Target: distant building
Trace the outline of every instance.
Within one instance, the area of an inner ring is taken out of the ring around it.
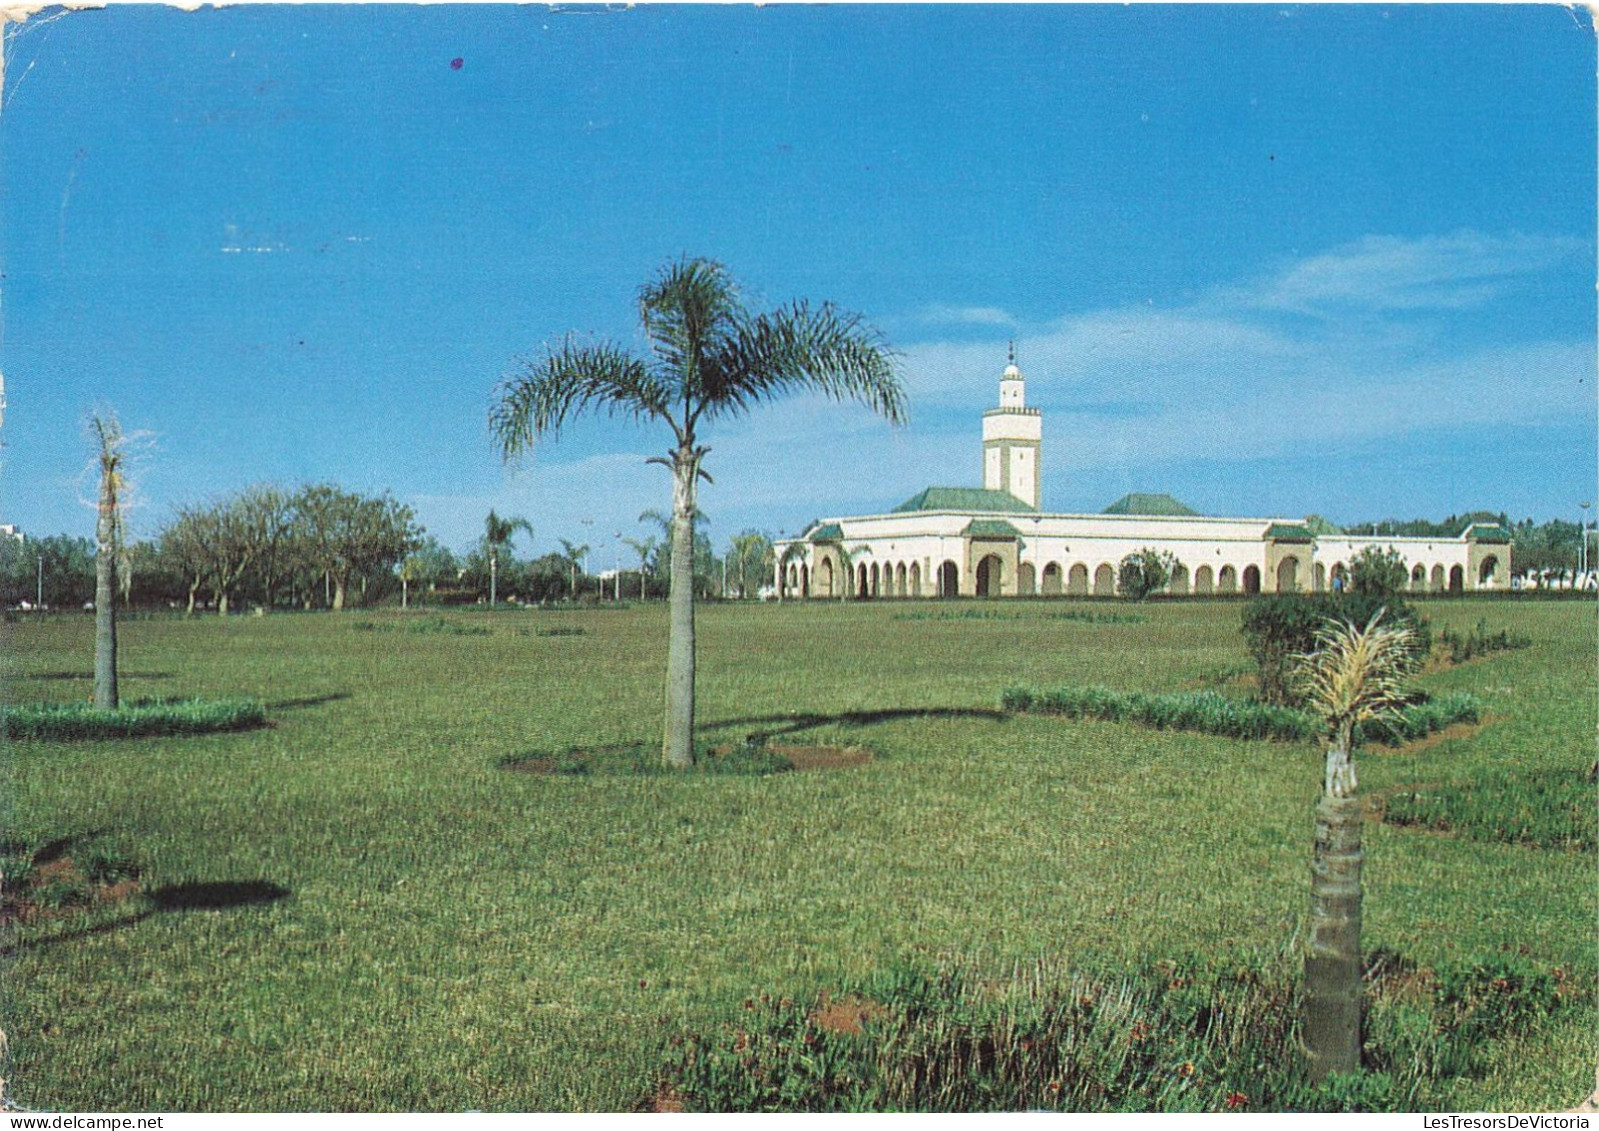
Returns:
[[[0,537],[8,537],[20,543],[25,542],[25,536],[14,524],[0,524]]]
[[[1474,524],[1457,539],[1315,534],[1302,520],[1278,518],[1220,518],[1200,515],[1167,494],[1128,494],[1098,514],[1050,514],[1041,509],[1042,411],[1026,406],[1025,380],[1012,355],[1000,379],[1000,404],[982,417],[983,487],[929,487],[886,513],[821,519],[797,538],[777,541],[775,581],[780,598],[1116,595],[1120,560],[1146,547],[1171,553],[1179,563],[1166,590],[1173,595],[1316,591],[1342,588],[1355,556],[1370,546],[1397,551],[1404,560],[1412,592],[1440,592],[1509,588],[1510,533],[1497,525]]]

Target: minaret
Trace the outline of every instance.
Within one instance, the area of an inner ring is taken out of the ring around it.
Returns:
[[[1040,479],[1041,411],[1025,406],[1025,380],[1015,361],[1014,341],[1010,347],[1008,364],[1000,380],[1000,407],[986,412],[983,421],[984,463],[984,485],[986,489],[1007,492],[1035,508],[1041,507]]]

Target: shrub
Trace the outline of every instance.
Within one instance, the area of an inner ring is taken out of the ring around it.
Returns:
[[[1158,729],[1187,730],[1233,738],[1299,741],[1321,736],[1321,724],[1309,714],[1293,708],[1229,698],[1211,690],[1173,694],[1123,693],[1098,686],[1066,686],[1043,690],[1019,686],[1006,689],[1001,696],[1001,709],[1021,713],[1049,714],[1114,722],[1132,722]],[[1411,703],[1393,719],[1358,732],[1356,739],[1398,745],[1430,734],[1456,722],[1479,722],[1482,702],[1470,694],[1460,693]]]
[[[127,703],[114,710],[100,710],[87,703],[35,704],[0,708],[0,717],[6,737],[14,739],[57,740],[82,740],[201,734],[251,729],[267,725],[263,704],[253,699],[187,700],[144,699]]]
[[[1176,557],[1169,552],[1158,551],[1149,547],[1145,547],[1121,559],[1118,574],[1118,589],[1124,595],[1136,601],[1143,601],[1151,594],[1166,586],[1178,564]]]
[[[654,1095],[670,1094],[691,1111],[1225,1111],[1229,1110],[1404,1111],[1449,1103],[1451,1079],[1478,1069],[1492,1043],[1524,1032],[1576,999],[1556,972],[1500,963],[1418,976],[1381,977],[1369,987],[1367,1070],[1311,1086],[1299,1052],[1299,990],[1285,954],[1265,964],[1189,957],[1147,962],[1129,971],[1071,972],[1043,967],[996,976],[962,965],[932,971],[899,966],[809,1001],[769,994],[745,1000],[737,1017],[707,1033],[690,1033],[672,1042]]]
[[[1572,770],[1497,775],[1464,783],[1401,791],[1387,797],[1382,819],[1395,826],[1413,826],[1457,834],[1472,840],[1521,844],[1550,849],[1593,851],[1599,846],[1599,812],[1594,805],[1593,788],[1584,771]]]
[[[1408,624],[1416,636],[1412,662],[1418,667],[1430,649],[1430,630],[1424,619],[1397,598],[1352,593],[1346,594],[1281,594],[1254,598],[1244,608],[1241,629],[1257,670],[1260,697],[1269,704],[1299,706],[1301,701],[1292,679],[1296,656],[1312,651],[1316,645],[1315,631],[1327,620],[1335,618],[1363,627],[1380,608],[1387,608],[1386,622]]]
[[[1447,626],[1440,632],[1439,641],[1448,651],[1450,662],[1458,664],[1486,654],[1523,648],[1529,645],[1530,641],[1523,637],[1511,635],[1507,629],[1494,633],[1489,629],[1486,619],[1480,619],[1475,626],[1464,637]]]

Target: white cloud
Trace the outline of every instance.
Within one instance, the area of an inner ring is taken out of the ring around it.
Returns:
[[[1019,323],[1013,315],[997,307],[963,306],[936,304],[921,309],[916,316],[919,321],[931,324],[955,324],[1012,327]]]
[[[1513,280],[1533,275],[1588,250],[1582,241],[1567,238],[1521,235],[1497,237],[1473,232],[1410,239],[1372,234],[1350,245],[1300,261],[1255,288],[1232,292],[1232,298],[1266,307],[1308,314],[1349,307],[1383,311],[1447,310],[1480,307],[1502,294]]]

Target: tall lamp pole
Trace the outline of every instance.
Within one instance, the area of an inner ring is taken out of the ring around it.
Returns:
[[[1583,501],[1580,505],[1582,513],[1579,525],[1579,572],[1585,576],[1588,570],[1587,547],[1587,532],[1586,515],[1591,503]]]
[[[42,553],[38,558],[37,590],[36,595],[36,607],[43,610],[42,589],[44,559]]]
[[[620,559],[621,533],[618,531],[613,534],[615,557],[615,600],[620,604],[622,583],[621,579]]]

